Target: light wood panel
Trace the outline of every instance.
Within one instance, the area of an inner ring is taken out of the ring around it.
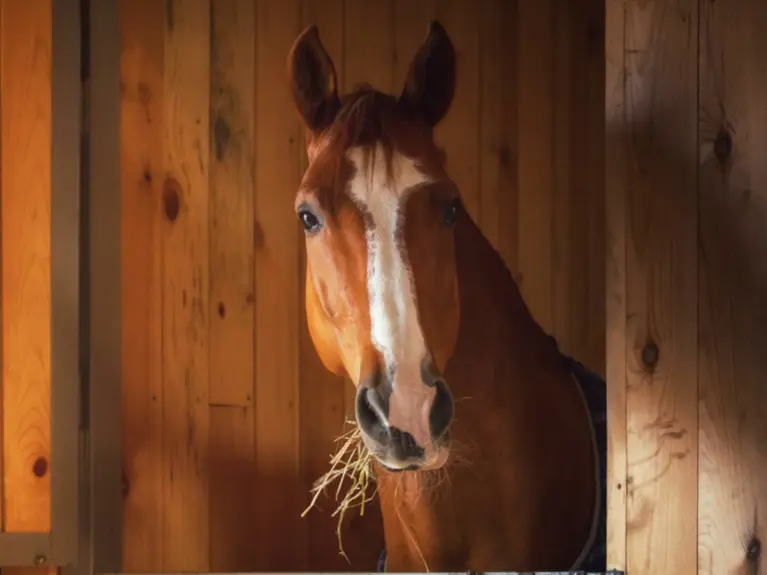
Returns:
[[[51,314],[50,226],[51,222],[51,4],[49,0],[37,0],[27,3],[4,0],[0,5],[2,12],[0,78],[2,89],[0,112],[2,119],[2,311],[3,511],[3,526],[7,532],[47,532],[51,526],[50,482]]]
[[[767,109],[764,105],[764,95],[767,91],[767,72],[762,55],[767,47],[763,25],[767,18],[767,6],[758,0],[737,2],[700,2],[699,189],[699,359],[700,460],[698,518],[698,573],[762,573],[767,567],[767,555],[762,552],[767,518],[767,494],[763,487],[767,471],[767,387],[763,376],[767,367],[767,263],[762,252],[767,244],[767,167]]]
[[[626,297],[625,301],[628,482],[626,568],[632,573],[693,573],[696,568],[696,530],[689,527],[690,518],[695,517],[697,508],[697,226],[696,214],[697,92],[697,41],[690,31],[697,29],[697,1],[679,2],[658,1],[642,5],[633,3],[626,6],[625,36],[627,129],[631,138],[626,176]]]
[[[2,328],[2,464],[2,500],[0,504],[3,530],[11,532],[47,532],[51,526],[51,483],[50,479],[51,429],[51,143],[52,6],[50,0],[35,0],[25,3],[2,0],[0,8],[0,163],[2,296],[0,301]],[[4,575],[48,575],[56,571],[49,568],[5,568]]]

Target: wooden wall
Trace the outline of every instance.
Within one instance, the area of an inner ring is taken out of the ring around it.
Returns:
[[[767,388],[765,384],[767,336],[767,265],[763,254],[767,239],[767,106],[767,70],[764,59],[767,6],[760,0],[721,2],[689,0],[607,1],[606,135],[608,259],[607,334],[611,451],[609,562],[633,574],[755,574],[767,568],[767,559],[761,550],[767,516]]]
[[[0,0],[0,231],[2,287],[0,302],[2,345],[2,404],[0,410],[2,441],[2,496],[0,502],[3,532],[47,532],[51,524],[50,487],[51,328],[50,323],[51,288],[50,246],[51,212],[51,4],[50,0]],[[5,575],[21,574],[31,569],[3,569]],[[43,574],[46,569],[34,569]]]
[[[318,23],[323,42],[335,60],[344,90],[363,80],[387,91],[400,91],[411,56],[424,39],[428,20],[437,17],[445,24],[459,52],[459,87],[451,113],[437,133],[449,156],[449,171],[460,187],[470,211],[518,275],[532,311],[567,349],[598,371],[604,370],[602,138],[603,90],[603,6],[599,0],[573,2],[488,0],[218,0],[120,1],[122,101],[124,448],[125,481],[124,570],[349,569],[337,552],[330,502],[301,519],[312,481],[324,472],[351,397],[351,386],[326,374],[309,341],[302,307],[303,239],[291,206],[306,161],[299,124],[286,89],[286,56],[295,37],[308,23]],[[344,539],[355,569],[372,569],[382,545],[380,521],[376,513],[352,520]]]

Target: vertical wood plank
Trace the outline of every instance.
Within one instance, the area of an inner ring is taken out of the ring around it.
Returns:
[[[629,149],[625,83],[626,66],[625,55],[625,19],[624,0],[608,0],[605,5],[605,202],[606,236],[605,240],[606,272],[605,278],[606,348],[607,416],[608,430],[607,477],[607,499],[608,517],[606,537],[608,569],[626,571],[626,500],[627,486],[626,393],[627,374],[626,369],[626,264],[626,205]]]
[[[563,351],[577,358],[593,370],[604,374],[604,193],[603,150],[604,128],[604,2],[600,0],[580,0],[557,10],[555,16],[554,113],[554,161],[553,246],[552,269],[554,289],[554,331]]]
[[[120,0],[119,11],[122,44],[121,57],[121,151],[122,277],[122,395],[124,488],[123,525],[123,568],[126,572],[163,570],[163,542],[162,531],[164,511],[162,454],[163,422],[162,414],[163,390],[161,231],[161,202],[164,168],[163,145],[163,124],[164,16],[163,5],[151,0]]]
[[[210,226],[210,273],[211,361],[210,402],[216,405],[252,405],[254,378],[253,354],[254,322],[254,264],[253,225],[254,193],[253,114],[255,70],[255,4],[248,0],[216,0],[212,5],[211,41]]]
[[[202,0],[170,0],[166,3],[163,143],[166,173],[162,197],[164,218],[162,251],[163,309],[163,498],[165,507],[163,518],[164,570],[209,571],[208,441],[209,437],[209,215],[209,54],[210,3]]]
[[[554,328],[553,301],[553,280],[551,266],[553,251],[552,243],[553,177],[553,116],[552,112],[554,45],[554,0],[541,0],[537,2],[520,2],[518,13],[518,77],[523,79],[518,88],[518,139],[519,255],[519,275],[521,292],[534,318],[550,333]]]
[[[425,40],[428,30],[429,22],[437,18],[437,0],[420,0],[416,2],[409,0],[393,0],[393,15],[394,37],[393,43],[394,55],[393,83],[392,88],[394,94],[399,94],[404,88],[409,67],[418,49]],[[459,76],[458,80],[459,84],[461,80]]]
[[[259,547],[260,570],[303,570],[306,563],[306,523],[300,519],[303,504],[300,460],[299,375],[299,319],[297,302],[299,297],[299,224],[293,210],[293,199],[298,187],[301,167],[301,136],[298,119],[286,91],[286,57],[301,25],[300,0],[263,0],[257,4],[255,124],[256,191],[255,206],[257,248],[255,261],[258,284],[255,301],[256,319],[255,361],[256,375],[256,457],[258,464],[257,492],[261,494],[252,537]]]
[[[341,85],[345,92],[349,92],[362,83],[366,83],[383,92],[399,94],[401,86],[394,86],[394,7],[393,0],[371,0],[363,2],[344,2],[344,41],[343,64],[341,68]],[[347,382],[345,389],[345,417],[350,420],[354,418],[355,388]]]
[[[3,414],[4,528],[12,532],[47,532],[51,527],[50,484],[51,302],[50,237],[51,215],[51,0],[36,0],[24,3],[2,0],[1,63],[0,61],[2,96],[1,123],[2,255]]]
[[[514,274],[518,268],[519,219],[518,221],[516,130],[517,126],[517,32],[516,21],[518,2],[511,0],[486,0],[482,5],[480,29],[481,45],[480,61],[481,93],[480,185],[479,189],[481,210],[479,225]],[[458,79],[463,84],[464,78]]]
[[[481,222],[480,168],[480,92],[481,88],[480,67],[480,13],[477,4],[463,0],[437,0],[437,15],[450,37],[456,50],[457,66],[457,79],[455,96],[448,114],[435,130],[435,138],[438,144],[444,147],[447,159],[447,172],[460,191],[466,210],[477,223]]]
[[[697,411],[697,192],[696,188],[697,126],[697,54],[698,1],[657,0],[649,3],[627,3],[625,30],[627,133],[631,149],[625,174],[627,243],[626,285],[627,439],[628,462],[627,525],[627,572],[634,574],[675,573],[682,575],[697,573],[697,530],[689,527],[689,519],[697,515],[698,416]]]
[[[211,4],[210,221],[210,399],[211,407],[209,455],[210,489],[209,515],[210,569],[217,571],[255,570],[258,566],[251,526],[258,495],[255,489],[254,380],[254,326],[255,272],[253,233],[254,215],[254,178],[253,113],[255,82],[255,4],[249,0],[217,0]]]
[[[576,12],[579,16],[579,38],[580,70],[574,77],[576,88],[582,94],[576,113],[580,121],[578,128],[572,133],[571,147],[581,153],[575,162],[582,167],[579,173],[582,178],[580,197],[589,204],[587,219],[581,224],[588,228],[587,261],[586,300],[575,305],[586,310],[584,318],[576,326],[577,333],[586,340],[579,352],[581,361],[592,370],[604,376],[606,372],[605,360],[606,324],[605,304],[606,292],[605,276],[606,272],[605,241],[606,236],[605,177],[605,86],[606,79],[605,40],[606,0],[584,0],[584,10]]]
[[[763,485],[767,470],[767,454],[763,448],[767,439],[767,389],[764,384],[764,374],[767,369],[767,264],[762,253],[767,242],[767,170],[763,161],[767,152],[767,113],[762,96],[767,89],[767,75],[762,56],[767,45],[763,29],[767,6],[757,0],[732,3],[701,2],[699,146],[700,160],[699,174],[700,196],[699,306],[700,450],[698,523],[698,573],[762,573],[767,567],[767,555],[760,548],[766,542],[767,498]]]
[[[254,542],[253,518],[260,501],[270,495],[256,491],[254,452],[253,413],[251,406],[212,406],[210,416],[211,431],[209,464],[211,472],[210,481],[210,570],[221,572],[249,572],[258,570],[260,559],[257,555],[258,546]]]
[[[581,261],[571,261],[581,255],[583,241],[588,228],[582,224],[584,209],[588,204],[576,196],[578,192],[573,185],[578,168],[573,157],[575,151],[571,149],[571,135],[575,128],[578,116],[571,106],[577,93],[574,83],[577,54],[573,54],[575,13],[582,9],[582,0],[575,7],[573,1],[556,7],[552,18],[553,34],[551,38],[553,43],[551,111],[553,127],[551,145],[552,196],[551,203],[551,258],[549,262],[539,262],[538,266],[549,266],[551,276],[551,330],[563,352],[572,354],[575,341],[583,339],[573,335],[571,311],[573,304],[579,304],[578,277],[587,277],[585,266],[579,266]],[[535,193],[532,189],[527,193]]]

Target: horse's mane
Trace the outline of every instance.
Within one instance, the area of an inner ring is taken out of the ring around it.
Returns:
[[[340,108],[332,124],[328,129],[328,135],[332,137],[335,143],[346,149],[350,147],[371,147],[377,145],[381,145],[390,150],[394,144],[394,132],[406,119],[405,114],[398,105],[395,97],[377,90],[367,83],[357,85],[353,91],[342,96]]]

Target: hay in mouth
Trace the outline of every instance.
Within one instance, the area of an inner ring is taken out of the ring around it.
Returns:
[[[338,517],[336,533],[338,541],[340,555],[350,562],[343,547],[341,530],[344,516],[347,511],[356,507],[360,508],[360,516],[364,515],[365,505],[374,499],[378,488],[368,495],[368,487],[376,482],[373,467],[373,456],[363,442],[361,432],[355,420],[346,420],[353,427],[335,440],[340,446],[335,454],[330,457],[331,466],[329,471],[316,480],[310,492],[314,495],[311,501],[301,516],[305,517],[317,501],[321,493],[334,482],[338,483],[335,493],[335,500],[339,503],[331,516]],[[346,490],[343,496],[339,501],[344,485]]]

